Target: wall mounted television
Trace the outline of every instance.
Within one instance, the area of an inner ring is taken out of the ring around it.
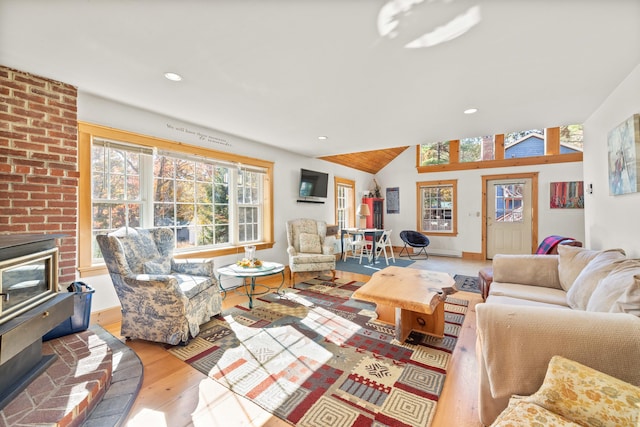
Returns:
[[[312,197],[325,198],[327,197],[328,177],[328,173],[319,172],[305,169],[301,169],[300,178],[299,197]]]

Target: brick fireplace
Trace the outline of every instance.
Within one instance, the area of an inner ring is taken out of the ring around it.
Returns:
[[[0,65],[0,166],[0,234],[45,233],[60,233],[68,236],[60,241],[59,266],[59,283],[64,287],[75,280],[76,270],[78,204],[78,178],[77,89],[71,85],[16,70]]]

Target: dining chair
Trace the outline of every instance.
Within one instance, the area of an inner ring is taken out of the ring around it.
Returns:
[[[362,243],[358,250],[357,254],[359,258],[359,264],[361,264],[363,255],[365,255],[368,261],[370,262],[372,261],[373,253],[373,241],[371,240],[367,240],[363,235]]]
[[[376,248],[375,259],[379,258],[382,253],[384,253],[386,265],[390,264],[389,263],[389,255],[386,250],[389,249],[391,258],[394,264],[395,262],[395,258],[390,238],[392,230],[385,230],[382,234],[379,239],[376,243]]]
[[[347,235],[347,240],[346,247],[343,253],[343,261],[347,261],[347,258],[358,258],[362,251],[362,247],[366,244],[363,234],[355,232]]]

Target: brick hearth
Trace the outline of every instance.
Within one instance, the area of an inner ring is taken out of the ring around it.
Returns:
[[[0,426],[23,426],[36,424],[61,427],[85,425],[98,426],[119,426],[124,421],[141,385],[143,368],[139,359],[133,351],[102,328],[94,325],[89,330],[69,335],[43,343],[43,354],[58,354],[56,361],[0,412]]]

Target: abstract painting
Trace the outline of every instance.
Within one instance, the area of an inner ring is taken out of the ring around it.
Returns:
[[[638,164],[640,160],[640,114],[635,114],[612,130],[608,133],[608,159],[609,195],[617,195],[638,192],[640,188],[640,176],[638,173]]]
[[[584,188],[583,181],[573,181],[571,182],[551,182],[550,186],[551,190],[550,195],[550,209],[560,208],[564,209],[573,208],[584,208]]]

